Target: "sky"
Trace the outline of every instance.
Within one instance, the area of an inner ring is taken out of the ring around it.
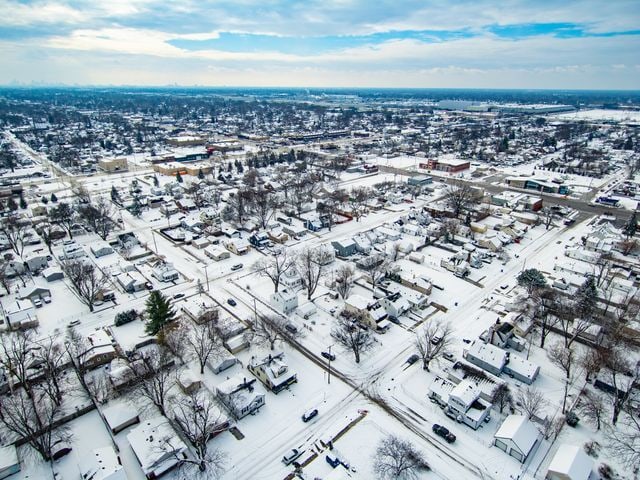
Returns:
[[[640,89],[640,0],[532,0],[528,1],[448,0],[101,0],[0,0],[0,84],[135,85],[333,87],[501,88],[572,89]]]

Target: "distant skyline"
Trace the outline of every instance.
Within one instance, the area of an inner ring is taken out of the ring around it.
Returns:
[[[640,89],[640,0],[531,1],[354,0],[268,1],[246,0],[222,1],[94,0],[58,1],[22,1],[0,0],[0,84],[135,85],[141,86],[166,85],[322,87],[592,89]]]

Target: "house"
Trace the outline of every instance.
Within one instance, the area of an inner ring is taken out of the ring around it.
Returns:
[[[145,289],[146,280],[140,273],[136,271],[131,271],[133,272],[128,272],[117,275],[117,281],[124,291],[128,293],[134,293]]]
[[[239,374],[222,383],[216,387],[216,394],[221,403],[225,406],[235,419],[240,419],[259,410],[259,408],[265,404],[265,391],[256,383],[256,379],[247,379],[243,374]]]
[[[63,271],[57,267],[48,267],[43,270],[42,273],[43,278],[48,282],[51,282],[62,279],[64,275]]]
[[[341,240],[332,241],[331,244],[333,246],[336,256],[341,257],[348,257],[357,253],[357,246],[355,241],[351,239],[343,239]]]
[[[303,288],[303,280],[302,278],[295,268],[291,268],[283,273],[280,281],[282,285],[283,285],[289,289],[297,291]]]
[[[243,333],[226,338],[223,342],[223,345],[230,353],[235,354],[249,347],[249,341],[247,335]]]
[[[581,447],[566,444],[562,444],[558,449],[548,468],[545,480],[588,480],[591,475],[594,463],[593,459],[589,457]]]
[[[457,384],[440,377],[436,377],[430,388],[429,397],[436,400],[439,403],[444,406],[446,414],[459,422],[467,425],[474,429],[478,429],[489,417],[492,404],[481,398],[482,391],[475,382],[470,379],[464,379]]]
[[[499,319],[495,324],[490,326],[489,329],[484,332],[479,336],[481,340],[504,349],[508,348],[512,348],[518,351],[522,351],[526,343],[515,335],[514,325],[510,323],[502,322]]]
[[[503,369],[504,373],[518,380],[530,385],[535,381],[540,371],[540,367],[522,357],[515,355],[511,355],[507,351],[507,361]]]
[[[128,160],[124,157],[120,157],[118,158],[104,158],[98,160],[98,168],[108,173],[119,172],[128,170]]]
[[[309,319],[309,318],[317,313],[317,309],[314,303],[310,302],[307,302],[299,307],[297,313],[299,316],[305,319]]]
[[[267,234],[270,240],[276,243],[282,244],[289,240],[289,235],[284,232],[280,229],[275,229],[267,232]]]
[[[187,458],[187,447],[173,429],[165,417],[154,417],[142,423],[127,435],[127,439],[147,479],[154,479],[178,465],[181,458]]]
[[[93,255],[97,258],[108,255],[113,254],[114,252],[113,248],[106,242],[101,241],[91,244],[90,249]]]
[[[220,261],[225,259],[230,258],[230,252],[226,250],[219,246],[213,245],[208,245],[204,250],[204,254],[215,261]]]
[[[26,268],[31,272],[35,272],[46,269],[48,266],[48,262],[47,255],[36,254],[32,254],[27,256],[24,262]]]
[[[320,218],[316,216],[317,217],[311,218],[305,218],[304,221],[304,227],[309,230],[313,232],[317,232],[321,230],[323,227],[323,223]]]
[[[82,246],[75,243],[71,243],[63,246],[63,253],[60,257],[61,259],[68,260],[74,259],[86,256],[86,254]]]
[[[507,352],[493,345],[484,343],[480,341],[476,340],[469,346],[469,348],[463,351],[463,357],[469,362],[497,376],[500,375],[507,361]]]
[[[249,243],[255,247],[260,248],[266,247],[271,245],[271,242],[267,233],[265,232],[256,232],[249,237]]]
[[[138,411],[129,404],[127,403],[116,403],[102,410],[102,415],[104,418],[111,431],[114,435],[130,426],[140,422],[139,418]]]
[[[214,356],[209,358],[206,363],[207,367],[211,370],[216,374],[217,374],[232,367],[238,363],[240,363],[238,359],[230,353]]]
[[[177,378],[177,383],[180,388],[184,393],[189,394],[196,392],[202,387],[202,383],[200,379],[195,376],[192,371],[187,369],[182,371]]]
[[[87,335],[86,340],[87,349],[78,356],[79,363],[90,369],[109,363],[117,356],[117,352],[113,345],[111,338],[105,330],[98,329]]]
[[[207,314],[217,309],[215,302],[208,297],[203,295],[199,295],[188,298],[181,302],[180,307],[180,311],[197,323],[201,323],[211,318]]]
[[[20,463],[18,459],[17,452],[15,445],[12,444],[0,447],[0,480],[10,476],[20,471],[21,469]]]
[[[390,316],[397,318],[406,313],[410,310],[412,306],[408,299],[403,296],[399,291],[390,295],[379,300],[380,305],[385,309],[386,313]]]
[[[290,237],[302,237],[306,235],[307,231],[305,227],[304,226],[294,225],[283,225],[282,227],[282,231]]]
[[[257,359],[254,355],[247,367],[249,371],[255,375],[268,389],[277,394],[284,389],[297,382],[297,373],[284,362],[284,353],[280,353],[273,355],[269,354],[268,356],[262,359]]]
[[[159,261],[152,266],[152,276],[158,280],[164,282],[173,282],[179,278],[179,273],[175,269],[172,264],[164,261]]]
[[[3,307],[4,319],[0,319],[0,327],[14,330],[34,327],[39,324],[35,308],[31,301],[14,301]],[[5,328],[4,320],[6,320],[7,324]]]
[[[226,242],[225,241],[225,246],[228,250],[236,255],[243,255],[249,252],[251,246],[248,240],[240,238],[233,238]]]
[[[90,454],[84,454],[80,466],[81,479],[85,480],[127,480],[127,475],[114,449],[110,445],[92,450]]]
[[[516,459],[521,463],[525,463],[527,459],[533,452],[539,443],[540,433],[533,423],[524,416],[520,415],[509,415],[504,421],[495,434],[493,444],[497,447]]]
[[[51,298],[51,292],[48,288],[32,284],[25,287],[20,288],[16,297],[21,300],[28,299],[32,301],[42,299],[47,297]]]
[[[293,311],[298,307],[298,295],[293,289],[283,288],[276,292],[273,293],[270,298],[271,305],[279,311],[283,312],[284,314],[288,314]]]

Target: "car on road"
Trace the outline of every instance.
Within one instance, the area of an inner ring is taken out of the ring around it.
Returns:
[[[145,281],[145,288],[148,290],[153,290],[154,288],[153,284],[152,283],[147,281],[146,283]]]
[[[335,361],[336,357],[335,355],[329,352],[325,351],[321,352],[321,354],[323,357],[331,361]]]
[[[70,328],[74,327],[80,324],[82,322],[78,319],[74,320],[73,320],[68,323],[67,327]]]
[[[302,421],[306,423],[313,419],[319,413],[317,409],[313,409],[306,412],[302,415]]]
[[[445,359],[450,361],[453,362],[455,361],[455,357],[452,353],[448,352],[445,352],[443,355],[443,356]]]
[[[302,455],[303,451],[293,448],[295,449],[292,449],[283,456],[282,461],[285,465],[289,465]]]
[[[185,297],[185,294],[183,293],[178,293],[174,295],[173,296],[174,299],[179,299]]]
[[[505,290],[510,287],[509,286],[508,284],[504,284],[500,286],[500,289]]]
[[[410,365],[412,365],[417,362],[420,358],[418,354],[413,354],[407,359],[406,363]]]
[[[242,269],[244,264],[240,263],[232,266],[231,269],[232,271],[236,271]]]
[[[237,304],[237,303],[233,298],[229,298],[227,301],[227,303],[231,306],[235,307]]]
[[[447,428],[438,424],[433,424],[432,429],[435,434],[441,437],[447,441],[448,443],[452,443],[456,441],[456,436],[450,432]]]

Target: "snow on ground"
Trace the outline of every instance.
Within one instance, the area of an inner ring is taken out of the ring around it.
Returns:
[[[609,120],[619,122],[626,122],[624,121],[636,122],[640,121],[640,111],[624,110],[592,109],[594,110],[581,110],[576,112],[560,113],[562,114],[551,115],[550,118],[555,118],[565,120],[579,121],[582,120]]]

